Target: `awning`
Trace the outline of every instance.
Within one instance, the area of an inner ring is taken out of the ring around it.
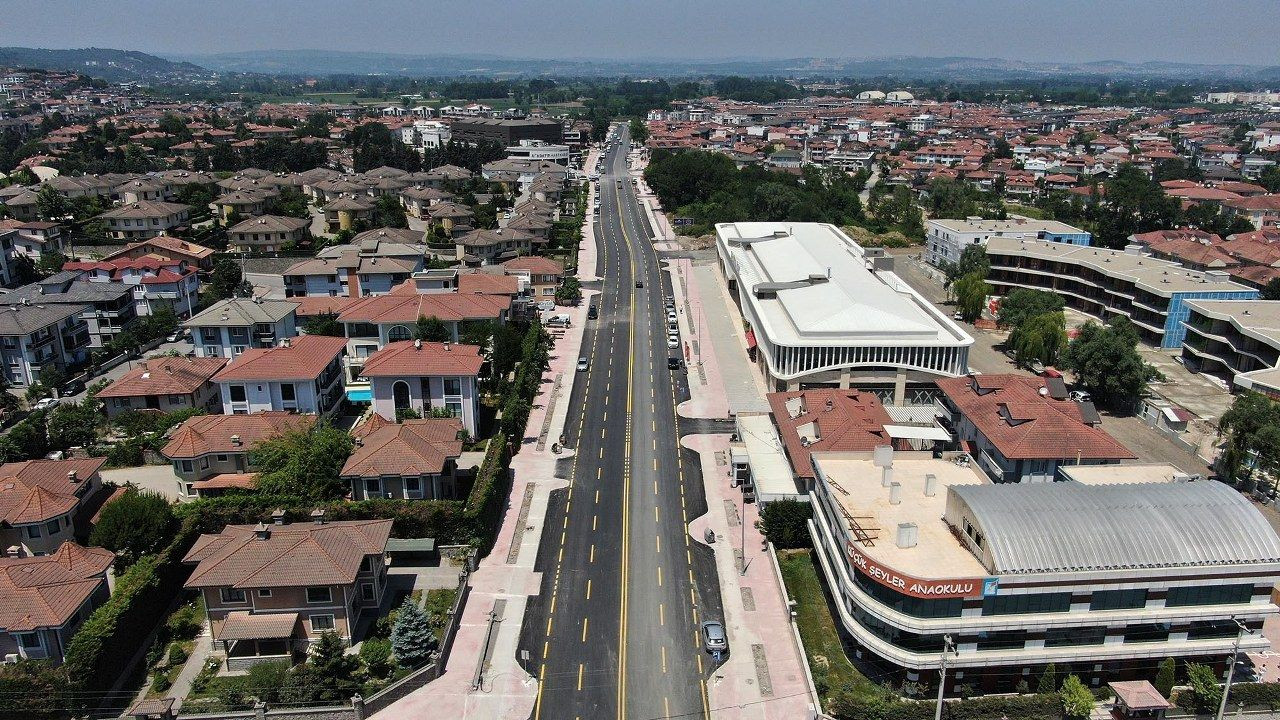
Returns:
[[[884,425],[884,429],[892,439],[917,439],[921,440],[950,441],[951,437],[947,431],[939,427],[933,426],[899,425]]]
[[[286,639],[292,637],[298,618],[298,613],[251,614],[247,611],[236,611],[229,613],[216,639],[222,641],[243,640]]]
[[[749,350],[754,350],[757,346],[757,341],[754,333],[752,329],[748,328],[745,332],[746,343]]]

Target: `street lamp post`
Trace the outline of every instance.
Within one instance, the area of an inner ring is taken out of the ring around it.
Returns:
[[[1231,618],[1238,625],[1238,631],[1230,654],[1228,658],[1228,665],[1227,674],[1220,704],[1215,717],[1216,720],[1222,720],[1227,705],[1240,645],[1244,634],[1250,632],[1245,624],[1238,618]]]
[[[941,720],[947,668],[947,663],[948,653],[958,655],[955,645],[950,634],[944,635],[944,646],[940,661],[940,674],[935,713],[935,720]]]

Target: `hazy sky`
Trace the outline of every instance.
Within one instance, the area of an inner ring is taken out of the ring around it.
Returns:
[[[322,49],[413,53],[486,53],[529,58],[767,58],[808,56],[862,58],[896,55],[999,57],[1020,60],[1079,61],[1106,59],[1268,64],[1280,63],[1275,40],[1280,23],[1280,0],[778,0],[138,0],[0,0],[0,44],[59,48],[91,46],[141,50],[159,54],[274,49]]]

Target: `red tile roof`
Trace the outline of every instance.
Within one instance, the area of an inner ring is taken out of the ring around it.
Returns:
[[[479,346],[419,341],[400,341],[389,343],[369,357],[364,364],[361,374],[366,377],[411,376],[477,376],[483,363]]]
[[[74,614],[105,581],[105,572],[116,556],[109,551],[99,547],[87,548],[66,541],[52,555],[18,558],[0,558],[0,629],[9,632],[28,632],[41,628],[59,627],[67,623]]]
[[[173,431],[161,454],[170,459],[189,459],[212,453],[225,453],[246,452],[260,442],[289,432],[309,430],[315,422],[315,416],[281,412],[263,412],[245,415],[208,415],[189,418]],[[233,442],[232,437],[238,437],[240,443]]]
[[[394,323],[413,323],[420,317],[435,317],[445,322],[466,320],[495,319],[510,308],[511,298],[505,296],[477,294],[439,293],[417,294],[410,280],[387,295],[365,297],[347,306],[339,315],[342,322],[365,322],[377,324]]]
[[[810,455],[813,451],[868,451],[891,442],[889,435],[884,431],[884,425],[893,423],[876,394],[850,389],[813,389],[801,391],[770,393],[767,397],[777,426],[797,477],[814,478]]]
[[[936,383],[952,404],[1008,459],[1067,458],[1120,460],[1134,458],[1134,454],[1101,429],[1085,424],[1079,403],[1067,399],[1059,400],[1040,393],[1046,387],[1045,378],[1007,374],[958,377],[939,379]]]
[[[250,490],[254,489],[259,473],[224,473],[191,483],[196,490],[220,489],[235,489]]]
[[[320,375],[331,362],[346,351],[346,338],[315,335],[304,335],[290,340],[289,344],[270,348],[253,348],[244,351],[212,379],[216,382],[251,380],[302,380],[313,379]]]
[[[502,296],[514,296],[519,290],[519,280],[516,276],[499,275],[488,273],[475,272],[458,274],[458,294],[482,294]]]
[[[145,360],[97,394],[97,398],[128,397],[194,393],[228,363],[225,358],[194,357],[164,357]]]
[[[506,270],[525,271],[535,274],[562,275],[564,271],[563,265],[557,261],[540,256],[522,256],[503,262],[502,265]]]
[[[344,477],[371,477],[385,475],[398,475],[407,476],[442,473],[448,459],[456,458],[461,454],[463,429],[461,420],[457,418],[429,418],[414,420],[407,420],[400,424],[384,424],[360,436],[359,445],[348,459],[340,474]]]
[[[34,460],[0,464],[0,521],[9,525],[38,523],[69,512],[75,508],[81,499],[76,494],[100,469],[106,458],[76,458],[65,460]],[[74,471],[77,481],[72,483],[69,475]]]
[[[296,316],[300,319],[324,314],[339,314],[350,305],[359,301],[359,298],[336,296],[308,296],[287,298],[287,301],[297,304]]]
[[[393,520],[379,520],[332,521],[322,524],[291,524],[266,526],[266,538],[258,538],[253,525],[227,525],[221,533],[200,535],[183,561],[197,565],[185,585],[195,588],[228,586],[245,589],[353,583],[365,556],[385,551]]]

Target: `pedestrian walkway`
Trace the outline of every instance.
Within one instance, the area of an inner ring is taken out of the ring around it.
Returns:
[[[756,527],[759,505],[742,502],[742,491],[729,485],[728,466],[721,462],[729,448],[728,435],[685,435],[682,444],[700,454],[708,512],[690,523],[690,535],[704,544],[708,528],[715,532],[715,541],[709,544],[714,553],[727,634],[732,650],[726,662],[714,672],[708,683],[708,703],[713,710],[732,709],[731,717],[747,720],[806,718],[811,704],[803,657],[792,632],[789,608],[760,530]]]
[[[728,290],[720,280],[717,266],[711,265],[694,265],[692,271],[698,299],[692,311],[700,324],[704,321],[710,333],[699,338],[704,344],[709,338],[715,361],[720,368],[730,413],[755,412],[769,412],[769,406],[765,398],[764,384],[749,359],[741,316],[727,294]]]
[[[517,662],[518,643],[528,597],[540,593],[541,573],[534,571],[551,491],[568,486],[568,479],[555,476],[557,461],[573,456],[571,452],[553,452],[550,444],[540,451],[535,444],[550,413],[547,435],[553,439],[563,433],[576,365],[582,344],[587,308],[594,291],[585,291],[586,302],[560,311],[571,315],[571,326],[552,347],[550,363],[526,426],[522,448],[511,462],[513,484],[494,546],[470,578],[470,592],[444,675],[376,714],[378,718],[423,717],[525,720],[532,715],[538,684]],[[593,237],[584,231],[584,247],[580,249],[579,272],[594,271],[596,261]],[[488,653],[484,649],[493,612],[501,616]],[[552,395],[558,377],[562,391]],[[479,676],[479,687],[472,685]]]

